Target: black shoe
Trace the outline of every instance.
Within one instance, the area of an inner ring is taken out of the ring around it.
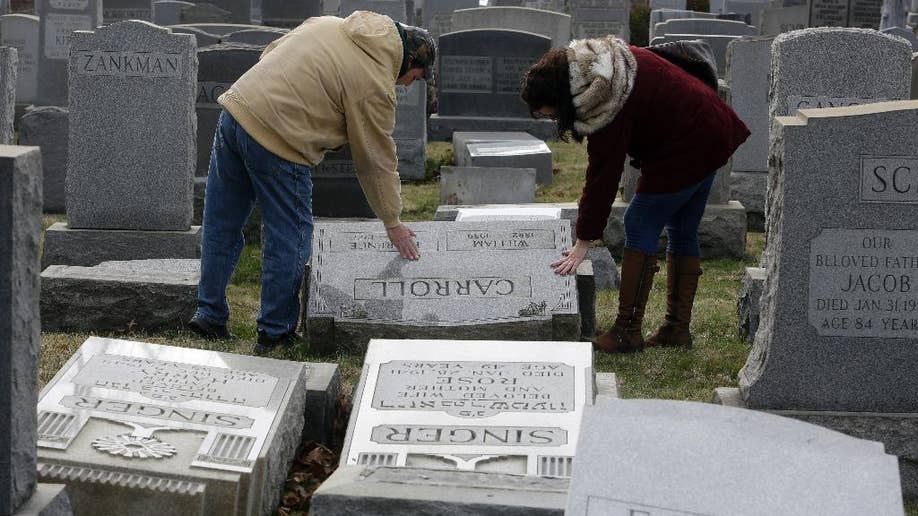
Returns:
[[[260,355],[266,354],[280,347],[287,348],[292,348],[301,341],[301,336],[294,331],[275,337],[268,336],[263,330],[258,330],[258,337],[257,342],[253,350],[253,354]]]
[[[194,333],[203,338],[210,340],[220,340],[233,339],[236,337],[230,333],[225,325],[215,325],[207,322],[199,317],[195,316],[188,322],[187,327]]]

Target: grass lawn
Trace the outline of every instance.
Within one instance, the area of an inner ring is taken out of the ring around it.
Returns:
[[[692,328],[696,346],[690,350],[649,349],[642,353],[617,356],[596,355],[597,371],[618,373],[624,397],[708,401],[715,387],[736,385],[736,376],[745,361],[749,348],[737,335],[736,303],[744,268],[757,263],[762,250],[763,238],[761,234],[749,233],[746,260],[706,260],[697,297]],[[150,342],[238,353],[250,353],[256,334],[255,320],[259,305],[260,248],[247,245],[228,292],[232,312],[229,327],[238,338],[233,341],[218,343],[203,341],[186,332],[180,332],[152,335],[128,332],[103,335]],[[552,186],[539,186],[536,196],[538,202],[576,201],[583,183],[586,155],[585,146],[569,143],[550,143],[554,156],[555,177]],[[89,334],[43,333],[40,378],[43,383],[48,381]],[[427,182],[403,185],[404,221],[432,220],[438,204],[439,191],[438,180],[434,177]],[[362,355],[317,356],[305,347],[287,352],[278,352],[274,357],[305,361],[335,361],[341,365],[345,392],[350,392],[359,375]],[[645,334],[655,328],[663,319],[665,304],[665,274],[661,272],[656,277],[645,320]],[[597,295],[597,325],[603,329],[612,324],[617,304],[617,292],[602,292]],[[428,146],[428,171],[430,176],[443,164],[449,164],[452,158],[450,144],[433,143]],[[909,507],[909,515],[918,516],[918,506]],[[47,216],[45,227],[60,219]]]

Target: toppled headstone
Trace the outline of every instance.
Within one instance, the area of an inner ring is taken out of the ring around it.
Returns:
[[[189,26],[173,26],[169,28],[176,34],[192,34],[195,38],[197,47],[199,48],[220,43],[220,36],[208,33],[200,28]]]
[[[479,142],[469,143],[454,156],[459,166],[484,167],[532,168],[536,170],[538,184],[551,184],[553,175],[552,153],[550,148],[541,140],[503,140],[491,142]]]
[[[653,9],[650,14],[648,36],[650,41],[656,36],[655,31],[655,26],[668,20],[674,19],[697,18],[704,18],[717,19],[717,14],[686,10],[670,9]]]
[[[918,38],[911,27],[893,27],[880,31],[886,34],[901,37],[907,40],[912,46],[913,51],[918,51]]]
[[[807,515],[816,514],[904,514],[895,457],[885,454],[881,444],[850,437],[812,425],[764,413],[699,403],[661,400],[600,400],[586,410],[565,514],[571,516],[632,514],[676,515],[715,514],[748,515],[758,514]]]
[[[36,485],[36,445],[37,423],[34,410],[38,397],[38,375],[41,327],[39,313],[39,285],[37,264],[40,251],[42,197],[41,184],[41,158],[38,148],[0,145],[0,351],[4,358],[0,364],[0,447],[0,515],[39,514],[50,516],[70,515],[67,497],[60,486]]]
[[[40,13],[38,64],[38,86],[37,101],[39,105],[68,106],[68,87],[70,48],[70,42],[74,31],[90,31],[102,24],[102,0],[89,0],[72,2],[57,0],[37,0],[36,5],[36,12]]]
[[[548,265],[561,251],[572,246],[569,221],[502,221],[464,223],[446,222],[422,222],[409,224],[415,232],[422,259],[415,262],[399,258],[380,223],[317,223],[315,227],[307,313],[304,317],[312,346],[322,351],[363,349],[371,338],[501,338],[511,340],[579,340],[580,328],[575,278],[556,275]]]
[[[19,132],[19,144],[40,147],[43,177],[43,200],[45,213],[64,213],[66,206],[66,175],[68,159],[69,133],[69,115],[66,108],[47,106],[28,109],[20,121]]]
[[[52,265],[41,273],[42,289],[41,305],[43,330],[50,331],[158,330],[182,328],[194,314],[197,306],[197,287],[200,280],[200,260],[166,260],[159,259],[106,262],[91,267]]]
[[[440,172],[440,204],[472,204],[529,203],[534,202],[536,183],[536,170],[532,168],[463,167],[441,167]]]
[[[73,496],[75,511],[80,514],[160,514],[225,515],[270,514],[275,510],[304,429],[319,423],[309,415],[325,411],[326,393],[337,389],[337,376],[326,374],[338,368],[332,364],[302,363],[127,341],[90,337],[43,390],[38,406],[39,436],[39,478],[66,483]]]
[[[759,34],[757,28],[738,21],[716,19],[694,18],[675,18],[656,25],[655,30],[655,37],[664,36],[668,34],[726,35],[747,36]]]
[[[0,45],[16,48],[18,60],[16,95],[16,103],[21,104],[29,104],[36,101],[38,85],[39,20],[37,16],[22,14],[8,14],[0,17]]]

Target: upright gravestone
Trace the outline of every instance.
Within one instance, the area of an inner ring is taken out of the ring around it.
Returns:
[[[918,52],[918,38],[912,28],[897,27],[893,27],[880,31],[886,34],[902,37],[908,41],[912,46],[913,51]]]
[[[152,21],[152,4],[150,0],[103,0],[103,23],[107,25],[121,21],[131,20]]]
[[[41,188],[41,160],[38,148],[0,145],[0,351],[4,358],[0,364],[0,467],[0,514],[39,514],[54,516],[68,514],[69,504],[61,486],[36,486],[36,446],[37,424],[34,408],[37,401],[40,336],[38,263],[40,251],[42,193]]]
[[[39,18],[35,16],[22,14],[12,14],[0,16],[0,45],[17,49],[18,62],[16,92],[16,103],[21,104],[30,104],[36,101],[38,85]]]
[[[200,228],[191,226],[194,165],[196,159],[194,110],[198,64],[193,37],[140,21],[128,21],[101,28],[94,32],[78,32],[73,35],[71,58],[70,144],[67,177],[67,204],[68,224],[59,223],[50,228],[46,237],[44,263],[48,265],[95,265],[104,261],[150,258],[196,258],[200,252],[195,248]]]
[[[900,456],[906,495],[918,494],[918,383],[911,367],[918,361],[918,327],[913,290],[918,283],[918,262],[912,253],[918,243],[915,178],[918,170],[918,101],[904,101],[831,109],[802,110],[794,116],[779,117],[775,120],[769,190],[771,200],[764,266],[767,272],[758,329],[751,353],[739,376],[741,403],[750,408],[772,410],[855,435],[884,442],[889,452]],[[720,394],[722,402],[738,397]]]
[[[40,14],[38,65],[38,97],[37,102],[41,105],[68,106],[68,83],[71,35],[76,31],[91,31],[102,24],[102,0],[69,1],[65,0],[37,0],[37,10]]]
[[[396,114],[396,123],[393,133],[393,137],[396,143],[399,175],[402,179],[423,180],[426,176],[427,113],[427,81],[419,80],[408,87],[396,86],[397,109]]]
[[[323,15],[324,0],[262,0],[262,23],[267,26],[287,28],[293,28],[302,24],[305,20],[309,18]]]
[[[66,213],[66,176],[68,160],[69,134],[69,114],[67,109],[54,106],[42,106],[27,111],[20,121],[19,134],[19,141],[21,145],[35,146],[41,149],[43,185],[44,213]]]
[[[648,33],[649,40],[651,40],[656,36],[655,32],[655,28],[657,24],[665,22],[672,19],[701,18],[708,18],[713,19],[717,18],[717,14],[696,11],[669,9],[653,9],[650,14]]]
[[[569,221],[501,221],[497,222],[425,222],[412,224],[423,259],[418,261],[400,260],[379,223],[316,223],[306,320],[311,344],[318,349],[363,349],[371,337],[450,338],[471,339],[483,337],[531,340],[579,340],[580,326],[575,278],[558,276],[546,265],[572,244]]]
[[[648,6],[650,10],[665,9],[686,10],[686,0],[650,0]]]
[[[231,13],[228,22],[236,24],[247,24],[260,25],[262,22],[262,0],[210,0],[211,3],[217,7]]]
[[[210,3],[203,2],[184,8],[180,11],[179,18],[181,24],[230,23],[233,19],[233,13],[230,11]]]
[[[664,36],[668,34],[719,35],[727,35],[742,36],[757,35],[758,31],[755,27],[739,21],[716,19],[693,18],[671,19],[659,24],[655,28],[655,36]]]
[[[431,35],[435,37],[448,33],[453,32],[452,17],[453,11],[478,7],[478,0],[426,0],[423,10],[423,17],[422,26],[430,31]]]
[[[807,28],[809,23],[809,5],[800,5],[785,7],[776,6],[767,8],[763,11],[762,16],[761,35],[775,36],[783,33]]]
[[[733,15],[737,15],[745,19],[746,23],[756,27],[761,27],[762,21],[762,13],[772,4],[767,0],[725,0],[724,12]]]
[[[812,425],[764,413],[699,403],[662,400],[599,400],[585,411],[565,516],[616,515],[647,516],[780,514],[790,516],[806,516],[814,514],[871,514],[904,515],[895,458],[884,453],[882,445],[850,437]],[[621,469],[620,464],[633,465]]]
[[[764,209],[768,168],[768,146],[769,122],[768,91],[770,82],[772,37],[744,37],[730,43],[727,56],[726,80],[730,85],[729,104],[750,130],[751,134],[744,144],[738,148],[731,159],[730,178],[731,198],[742,203],[747,213],[747,223],[750,229],[764,231]]]
[[[41,479],[65,482],[73,496],[75,513],[105,516],[131,514],[234,515],[273,514],[302,437],[313,438],[325,432],[338,388],[337,365],[296,362],[92,337],[81,346],[42,391],[38,406],[38,470]]]
[[[616,36],[626,41],[630,38],[629,22],[630,16],[630,4],[622,0],[571,0],[570,5],[572,20],[572,38],[577,39],[594,38],[609,35]]]
[[[18,60],[18,54],[16,48],[6,47],[0,47],[0,144],[7,145],[14,143],[14,122],[16,99]]]
[[[551,11],[521,7],[478,7],[469,9],[462,9],[452,12],[452,27],[454,31],[461,31],[483,29],[499,29],[512,30],[542,35],[552,39],[552,47],[565,47],[571,41],[571,19],[569,15]]]
[[[344,18],[359,10],[370,11],[389,16],[394,20],[403,23],[407,23],[407,12],[405,0],[341,0],[339,10],[339,17]]]
[[[424,340],[372,340],[365,359],[338,471],[316,493],[312,509],[317,516],[351,513],[482,514],[561,514],[572,466],[577,467],[573,452],[579,439],[582,414],[595,402],[592,353],[588,344],[576,342],[536,342]],[[392,485],[409,484],[413,492]]]
[[[152,3],[152,13],[153,23],[160,26],[168,26],[182,23],[181,16],[181,11],[196,4],[179,0],[159,0]]]
[[[849,27],[879,30],[881,16],[882,0],[808,0],[809,12],[809,27]]]
[[[493,29],[481,29],[455,32],[439,37],[438,114],[429,119],[430,139],[449,141],[455,131],[523,131],[547,139],[555,133],[555,126],[550,120],[533,120],[527,107],[520,97],[520,78],[551,46],[551,40],[544,36],[520,31]]]

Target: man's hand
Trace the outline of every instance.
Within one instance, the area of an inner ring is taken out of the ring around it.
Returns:
[[[389,239],[392,244],[399,252],[402,258],[413,260],[418,260],[420,257],[420,253],[413,239],[417,235],[403,224],[392,228],[387,228],[386,232]]]
[[[578,267],[584,260],[590,247],[590,242],[578,239],[575,245],[572,249],[567,249],[562,252],[563,258],[550,264],[555,273],[562,276],[575,274]]]

